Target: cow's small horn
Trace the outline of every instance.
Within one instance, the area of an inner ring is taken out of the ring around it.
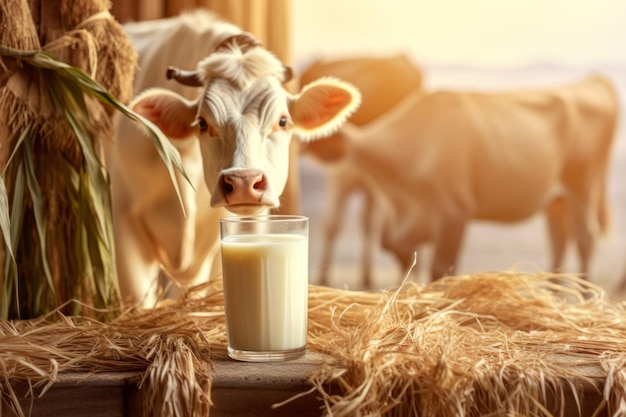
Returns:
[[[283,64],[283,70],[284,68],[283,75],[283,82],[286,83],[290,81],[293,77],[294,74],[293,69],[289,66]]]
[[[203,86],[203,80],[200,71],[188,71],[182,70],[178,68],[170,66],[166,71],[166,75],[167,79],[174,79],[180,83],[184,85],[191,86]]]

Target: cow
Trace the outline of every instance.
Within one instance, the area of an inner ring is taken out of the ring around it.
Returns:
[[[519,222],[541,212],[545,213],[551,245],[551,269],[560,271],[568,242],[576,242],[579,259],[579,272],[587,275],[596,239],[607,228],[609,213],[606,191],[607,172],[619,114],[617,93],[611,82],[602,75],[594,74],[582,80],[550,88],[491,93],[452,91],[414,92],[390,111],[364,127],[345,124],[336,137],[343,142],[343,163],[370,185],[373,193],[386,203],[382,221],[381,246],[392,253],[406,272],[414,262],[416,249],[427,242],[433,245],[429,276],[432,280],[454,273],[466,228],[470,221]],[[337,204],[336,200],[331,203],[331,212]]]
[[[180,291],[219,276],[219,219],[230,214],[251,215],[264,213],[280,204],[279,198],[287,181],[290,143],[295,132],[302,142],[330,135],[360,104],[360,94],[350,84],[331,78],[321,79],[304,86],[298,94],[290,94],[283,86],[291,72],[253,36],[209,13],[192,13],[153,22],[142,22],[124,26],[138,50],[140,68],[135,85],[138,94],[129,105],[132,110],[157,125],[180,153],[185,173],[177,172],[175,181],[180,191],[180,200],[168,172],[145,129],[126,117],[116,119],[116,139],[107,148],[106,157],[111,185],[117,270],[123,300],[149,307],[159,299],[158,277],[163,273],[175,283],[174,288]],[[188,42],[199,37],[203,40],[201,45]],[[164,80],[150,79],[156,71]],[[165,83],[166,74],[171,80]]]
[[[301,84],[305,85],[321,77],[329,76],[336,77],[349,82],[359,90],[362,96],[362,104],[348,120],[352,124],[363,127],[391,109],[410,93],[421,89],[423,80],[422,72],[404,53],[386,56],[361,56],[339,59],[323,59],[315,61],[303,70],[299,79]],[[353,170],[349,164],[344,164],[341,157],[343,150],[339,149],[344,143],[333,135],[301,146],[302,154],[324,164],[327,174],[327,182],[332,185],[329,190],[334,194],[330,199],[336,203],[330,206],[326,216],[322,240],[318,284],[329,285],[329,270],[332,260],[332,254],[346,204],[352,195],[359,194],[363,196],[363,210],[361,222],[363,231],[363,237],[361,259],[361,276],[365,287],[370,287],[372,278],[371,273],[372,269],[373,249],[379,238],[381,211],[380,199],[374,197],[372,190],[361,175]]]

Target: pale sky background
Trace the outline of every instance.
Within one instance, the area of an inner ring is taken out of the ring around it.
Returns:
[[[513,66],[541,61],[576,65],[591,62],[626,63],[626,0],[293,0],[293,7],[294,61],[296,65],[309,61],[315,57],[371,53],[380,54],[407,51],[419,62],[445,64],[469,64],[491,67]]]

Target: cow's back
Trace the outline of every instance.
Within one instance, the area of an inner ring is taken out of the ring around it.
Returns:
[[[128,23],[123,26],[139,55],[138,70],[135,76],[134,85],[135,95],[150,87],[164,87],[177,92],[189,98],[196,98],[198,89],[186,86],[171,80],[167,80],[165,76],[168,66],[172,65],[187,70],[195,70],[198,62],[215,50],[216,46],[227,37],[242,32],[237,27],[220,19],[213,14],[205,10],[198,10],[173,17],[162,19]]]
[[[301,85],[305,85],[321,77],[330,76],[345,80],[354,85],[360,92],[362,96],[362,103],[358,110],[351,116],[350,122],[359,126],[365,125],[393,107],[409,93],[422,87],[422,75],[420,70],[412,64],[406,55],[395,55],[387,57],[360,57],[337,60],[320,60],[316,61],[302,72],[300,79]]]
[[[607,79],[599,75],[592,75],[580,81],[548,89],[527,90],[476,99],[484,122],[476,125],[476,138],[481,139],[480,153],[474,163],[476,175],[475,181],[477,201],[481,202],[476,217],[498,221],[516,221],[524,219],[547,205],[549,201],[565,189],[575,199],[589,202],[590,194],[605,187],[605,179],[619,111],[616,91]],[[494,99],[491,108],[486,103],[489,99]],[[498,117],[503,121],[498,124]]]
[[[362,102],[359,108],[347,121],[360,127],[370,123],[394,107],[413,92],[422,88],[422,73],[409,59],[406,55],[401,54],[385,57],[366,56],[334,60],[318,60],[305,69],[300,76],[300,84],[304,86],[321,77],[335,77],[349,82],[361,92]],[[337,160],[344,156],[347,146],[340,135],[332,135],[327,138],[308,143],[302,148],[306,153],[324,162],[329,162]]]
[[[540,210],[566,180],[563,169],[570,168],[577,181],[582,173],[580,164],[586,164],[584,169],[595,171],[595,160],[606,162],[617,115],[617,109],[614,92],[607,80],[594,76],[577,83],[551,89],[522,90],[508,93],[484,93],[438,91],[430,93],[415,93],[360,132],[357,150],[359,163],[370,172],[376,167],[381,170],[376,175],[402,189],[417,190],[427,196],[422,200],[434,210],[467,213],[473,218],[508,222],[521,220]],[[581,156],[578,161],[573,155]]]

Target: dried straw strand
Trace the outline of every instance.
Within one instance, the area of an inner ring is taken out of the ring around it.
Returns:
[[[335,416],[362,415],[480,415],[491,414],[550,415],[564,410],[563,398],[567,389],[579,402],[583,381],[593,384],[604,378],[611,387],[604,391],[608,411],[618,410],[624,397],[623,388],[616,389],[614,379],[624,382],[623,365],[626,344],[623,305],[608,301],[602,290],[576,277],[504,272],[450,278],[439,281],[423,289],[409,282],[395,294],[383,293],[375,306],[369,298],[357,305],[354,299],[344,302],[343,309],[336,305],[322,330],[322,320],[311,319],[316,325],[316,332],[309,338],[309,346],[328,354],[328,361],[311,376],[312,382],[323,395],[327,414]],[[600,364],[609,372],[603,375],[589,374],[588,367]],[[342,387],[342,394],[330,394],[325,389],[330,385]],[[549,398],[555,400],[554,411],[544,408]],[[568,387],[566,379],[578,381],[579,385]]]
[[[626,397],[626,315],[622,304],[608,299],[601,289],[574,276],[508,271],[445,278],[424,288],[407,281],[398,290],[375,293],[357,292],[310,285],[308,350],[325,354],[323,361],[310,376],[310,381],[323,402],[325,415],[449,416],[502,415],[546,416],[563,414],[569,397],[580,410],[585,406],[584,388],[603,386],[604,412],[620,414]],[[11,386],[20,381],[30,384],[33,397],[46,392],[62,372],[139,371],[143,373],[144,413],[157,416],[209,414],[211,403],[212,360],[225,357],[226,338],[221,282],[216,280],[203,288],[208,296],[198,297],[191,291],[178,301],[164,302],[154,310],[127,309],[110,322],[54,314],[34,321],[0,322],[0,389],[3,403],[18,408]]]

